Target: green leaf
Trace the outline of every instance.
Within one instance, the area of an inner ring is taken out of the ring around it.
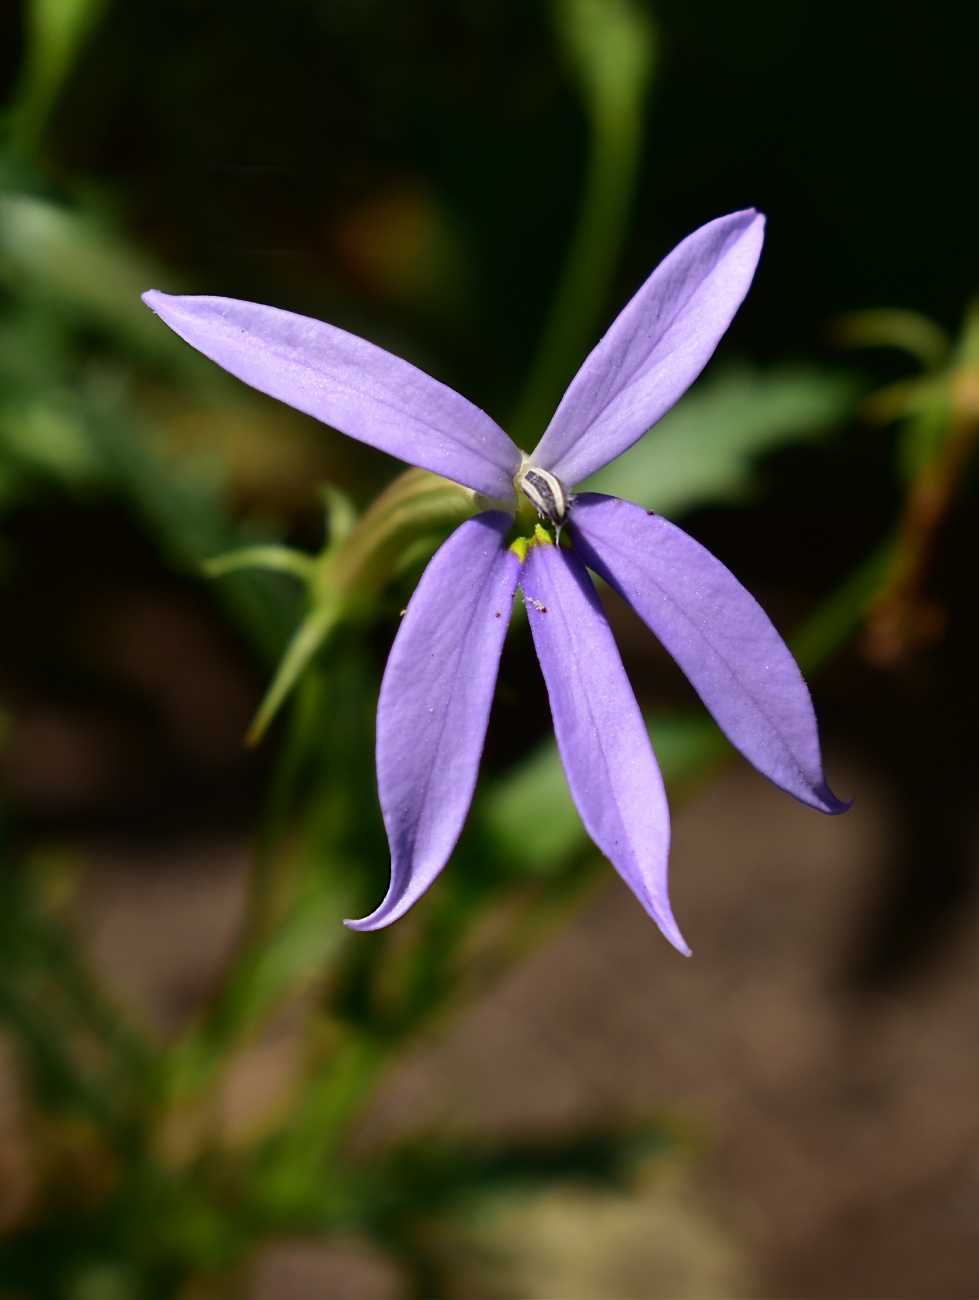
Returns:
[[[315,571],[315,559],[307,553],[291,547],[277,544],[260,544],[237,549],[204,561],[201,568],[206,577],[218,577],[241,569],[258,568],[288,574],[304,582],[309,582]]]
[[[11,192],[0,194],[0,277],[36,298],[39,294],[48,305],[57,304],[106,329],[128,351],[178,370],[203,370],[193,352],[181,343],[141,301],[141,293],[164,280],[171,281],[150,259],[132,249],[120,234],[92,212],[75,210],[31,195]]]
[[[834,330],[835,340],[840,346],[854,348],[877,347],[893,347],[904,351],[919,360],[926,369],[934,369],[945,363],[951,350],[951,343],[945,331],[930,319],[916,312],[899,309],[876,309],[845,314],[835,322]]]
[[[341,921],[353,910],[354,889],[344,889],[343,882],[328,875],[319,878],[309,872],[279,929],[268,942],[256,944],[239,955],[229,980],[207,1019],[193,1027],[171,1050],[167,1063],[167,1084],[172,1096],[186,1096],[207,1085],[233,1046],[263,1023],[284,997],[328,967],[350,936]]]
[[[297,628],[286,649],[246,736],[246,744],[253,746],[259,743],[279,709],[330,633],[343,617],[345,601],[339,596],[332,601],[315,604]]]
[[[847,375],[802,368],[740,369],[718,374],[699,384],[632,448],[581,485],[583,489],[622,497],[672,518],[710,503],[739,499],[750,488],[752,466],[758,457],[782,445],[816,438],[841,426],[854,412],[860,392],[857,382]]]
[[[97,482],[103,477],[101,467],[76,404],[40,395],[34,400],[0,404],[0,442],[5,452],[26,469],[51,477],[70,488]]]
[[[124,376],[100,373],[91,375],[80,397],[86,415],[89,437],[107,476],[157,541],[167,560],[182,569],[197,573],[206,558],[231,551],[241,540],[230,514],[225,485],[218,465],[178,461],[164,452],[151,423],[136,413],[128,402]],[[278,660],[295,626],[296,610],[292,594],[272,585],[273,576],[258,572],[237,571],[219,579],[221,599],[257,649],[271,661]]]

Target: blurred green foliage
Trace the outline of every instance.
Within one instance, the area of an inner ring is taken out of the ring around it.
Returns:
[[[742,499],[752,490],[754,464],[761,455],[793,442],[802,442],[823,436],[841,427],[855,408],[860,389],[851,376],[816,369],[780,368],[771,370],[745,369],[717,373],[701,383],[672,409],[646,437],[583,485],[583,489],[621,496],[672,518],[712,503]]]

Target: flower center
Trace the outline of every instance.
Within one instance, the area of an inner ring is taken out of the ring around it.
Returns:
[[[559,528],[565,524],[574,498],[567,486],[558,478],[546,470],[531,466],[521,472],[515,480],[515,484],[524,494],[541,516],[549,520]]]

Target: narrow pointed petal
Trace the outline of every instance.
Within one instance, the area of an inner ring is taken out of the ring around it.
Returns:
[[[504,544],[513,517],[503,512],[486,512],[462,524],[434,556],[411,599],[389,656],[380,692],[377,719],[377,769],[380,800],[392,855],[390,889],[380,906],[365,919],[346,922],[354,930],[372,930],[388,925],[409,909],[434,881],[453,851],[468,812],[475,787],[504,640],[519,579],[519,560]]]
[[[760,771],[782,789],[823,812],[837,814],[849,807],[830,791],[824,777],[816,720],[808,689],[789,650],[758,603],[719,560],[687,534],[663,518],[621,499],[588,493],[577,497],[569,523],[576,554],[633,607],[677,661],[732,744]]]
[[[173,296],[151,289],[142,298],[179,336],[244,382],[349,435],[413,465],[435,472],[509,505],[516,499],[512,480],[521,463],[521,454],[505,432],[486,414],[450,388],[387,351],[331,325],[279,309],[243,301],[211,296]]]
[[[670,909],[667,880],[670,827],[668,802],[648,734],[592,581],[573,553],[551,545],[537,545],[529,549],[521,579],[537,653],[548,689],[557,742],[573,799],[587,831],[673,945],[686,954],[690,954]]]
[[[705,367],[749,289],[762,248],[765,217],[750,209],[713,220],[687,237],[659,265],[613,323],[574,378],[530,460],[572,485],[579,483],[630,447],[668,411]]]

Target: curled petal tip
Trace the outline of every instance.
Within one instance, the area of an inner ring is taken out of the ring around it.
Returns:
[[[826,783],[814,790],[815,799],[812,805],[819,810],[830,815],[840,815],[849,810],[853,803],[853,798],[842,800],[835,796]]]
[[[346,919],[342,922],[346,928],[358,932],[370,932],[384,928],[395,920],[401,913],[384,915],[384,908],[379,908],[373,913],[362,919]]]
[[[345,919],[342,924],[349,929],[358,932],[372,932],[385,928],[401,918],[412,906],[424,889],[412,891],[392,886],[388,890],[383,900],[370,914],[358,919]]]
[[[647,910],[664,936],[675,949],[682,955],[686,957],[692,957],[692,951],[684,939],[671,910],[667,907],[665,914],[661,906],[648,906]]]

